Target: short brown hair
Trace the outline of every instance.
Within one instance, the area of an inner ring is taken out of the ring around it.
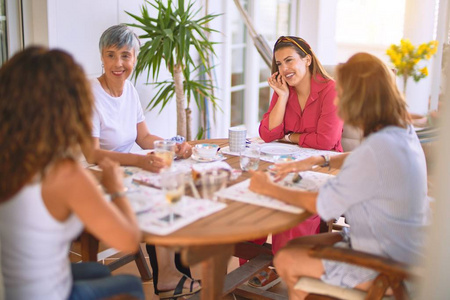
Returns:
[[[406,103],[396,84],[394,73],[378,58],[368,53],[357,53],[350,58],[346,63],[341,64],[336,67],[336,79],[339,99],[338,108],[339,116],[347,123],[354,126],[362,128],[364,137],[387,126],[393,125],[394,126],[405,127],[410,121]]]
[[[288,47],[294,49],[298,53],[301,58],[305,58],[307,55],[311,55],[311,63],[309,66],[309,70],[313,79],[318,82],[323,81],[322,79],[318,79],[316,75],[320,75],[325,81],[332,80],[331,76],[325,70],[308,43],[303,39],[298,37],[292,36],[280,36],[276,42],[273,49],[273,54],[271,71],[273,75],[273,73],[278,72],[278,65],[276,64],[275,53],[277,50]]]
[[[45,169],[51,164],[63,158],[69,157],[76,158],[80,153],[80,146],[90,146],[92,141],[91,137],[93,97],[89,83],[81,66],[77,64],[69,54],[60,50],[50,50],[40,47],[30,47],[17,54],[4,64],[0,70],[0,172],[1,176],[0,185],[0,202],[5,200],[12,196],[37,175],[44,175]]]

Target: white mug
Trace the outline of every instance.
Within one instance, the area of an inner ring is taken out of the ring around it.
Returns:
[[[238,153],[244,149],[246,145],[246,137],[247,131],[245,128],[241,127],[233,127],[229,128],[229,148],[231,152],[235,152]]]

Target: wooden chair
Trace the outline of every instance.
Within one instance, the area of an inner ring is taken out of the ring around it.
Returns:
[[[142,280],[144,281],[148,281],[152,279],[152,275],[148,266],[146,262],[145,257],[140,246],[137,253],[133,254],[126,255],[107,265],[111,271],[115,270],[124,265],[132,261],[135,261]],[[80,237],[80,244],[82,261],[97,261],[97,255],[99,247],[99,242],[97,238],[96,238],[87,231],[83,231]]]
[[[318,279],[306,277],[302,277],[296,284],[296,288],[310,293],[306,299],[403,299],[409,299],[405,284],[405,279],[412,279],[418,276],[411,271],[407,265],[398,262],[391,259],[350,249],[319,245],[321,246],[315,246],[309,250],[309,255],[315,258],[331,260],[348,263],[372,269],[379,272],[372,285],[367,292],[358,290],[339,287],[329,285]],[[385,296],[389,288],[393,291],[393,296]]]
[[[232,292],[236,295],[250,299],[264,299],[287,300],[283,296],[270,291],[267,291],[251,287],[247,285],[242,284],[254,276],[266,267],[272,264],[273,255],[272,252],[272,245],[268,243],[264,243],[263,245],[259,245],[249,242],[242,242],[235,246],[234,256],[248,260],[248,262],[228,275],[225,281],[224,294]]]

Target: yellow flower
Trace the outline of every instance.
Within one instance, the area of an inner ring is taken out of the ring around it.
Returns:
[[[427,48],[428,48],[426,44],[422,44],[418,46],[417,52],[418,56],[420,56],[424,54],[427,50]]]
[[[407,39],[401,39],[400,44],[393,44],[386,50],[386,54],[389,58],[391,62],[397,70],[397,75],[406,78],[412,77],[416,82],[423,78],[428,76],[428,71],[427,67],[419,68],[418,64],[422,60],[428,60],[437,52],[438,42],[434,40],[427,43],[420,44],[416,47]]]
[[[425,77],[428,76],[428,71],[427,67],[425,67],[419,70],[421,74],[423,74]]]
[[[439,42],[436,40],[434,40],[429,43],[432,47],[437,48]]]

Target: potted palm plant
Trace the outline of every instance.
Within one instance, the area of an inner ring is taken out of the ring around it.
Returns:
[[[213,47],[216,43],[209,40],[207,35],[217,31],[208,27],[208,23],[219,15],[211,14],[196,18],[201,8],[194,11],[194,4],[190,1],[185,5],[185,0],[178,0],[176,5],[171,1],[154,0],[151,2],[146,0],[142,6],[140,16],[125,12],[136,20],[138,24],[127,24],[130,26],[142,29],[145,33],[139,36],[141,40],[146,42],[142,45],[138,56],[134,74],[135,79],[142,73],[147,72],[147,81],[151,78],[158,91],[148,104],[147,109],[152,109],[161,104],[160,113],[175,94],[176,99],[177,119],[177,134],[185,137],[190,141],[192,136],[190,103],[193,98],[200,111],[204,110],[204,98],[209,99],[215,110],[217,106],[211,74],[210,55],[215,55]],[[172,76],[172,80],[158,81],[158,76],[163,62]],[[159,13],[154,17],[150,16],[147,5],[152,6]],[[194,48],[198,54],[198,59],[194,59],[191,53]]]

